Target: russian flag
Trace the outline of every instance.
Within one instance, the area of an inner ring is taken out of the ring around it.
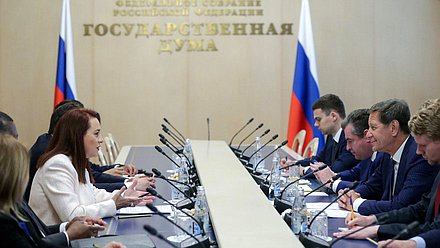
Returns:
[[[58,54],[57,71],[55,93],[54,106],[55,106],[62,101],[67,99],[69,100],[73,100],[77,99],[76,86],[74,63],[73,45],[72,38],[71,22],[70,9],[70,0],[63,0],[62,12],[61,21],[61,28],[60,33]]]
[[[288,126],[288,136],[289,146],[291,146],[296,135],[302,129],[306,130],[305,144],[304,147],[315,137],[319,137],[319,143],[318,152],[324,145],[325,143],[323,134],[314,126],[314,120],[312,108],[313,103],[320,97],[317,70],[315,57],[314,44],[310,13],[308,0],[303,0],[301,10],[299,30],[295,72],[294,74],[293,89],[290,107],[290,114]]]

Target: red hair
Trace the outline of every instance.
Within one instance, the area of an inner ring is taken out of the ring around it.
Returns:
[[[100,115],[95,111],[88,109],[81,108],[79,109],[73,109],[67,112],[61,117],[54,130],[53,136],[46,151],[38,161],[37,168],[41,168],[49,159],[58,154],[62,154],[71,157],[72,163],[78,175],[79,183],[86,183],[86,180],[84,170],[87,169],[89,173],[92,184],[94,181],[89,164],[88,158],[86,156],[84,144],[84,137],[87,131],[90,127],[89,119],[96,118],[100,123]]]

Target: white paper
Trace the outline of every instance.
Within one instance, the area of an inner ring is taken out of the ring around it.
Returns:
[[[299,188],[301,188],[305,191],[303,192],[308,192],[312,191],[311,187],[307,185],[299,185]]]
[[[307,207],[307,209],[316,209],[320,210],[325,208],[329,203],[323,202],[313,202],[311,203],[306,203]],[[337,203],[333,203],[326,209],[340,210],[340,209]]]
[[[136,206],[134,207],[128,207],[122,208],[117,212],[120,214],[144,214],[155,213],[148,208],[149,207],[143,206]],[[158,209],[159,212],[166,214],[170,214],[172,211],[171,206],[169,205],[156,205],[158,206],[154,206]]]
[[[327,217],[338,218],[344,218],[351,212],[346,210],[340,209],[337,203],[333,203],[332,205],[325,210],[325,213],[329,216]],[[325,208],[328,204],[329,203],[323,202],[313,202],[311,203],[306,203],[307,209],[310,210],[321,210]]]
[[[326,212],[324,213],[326,213],[328,217],[337,218],[346,218],[346,217],[348,213],[349,215],[350,211],[339,209],[340,210],[328,209],[324,211]]]
[[[314,192],[309,195],[310,196],[328,196],[328,194],[324,192]]]

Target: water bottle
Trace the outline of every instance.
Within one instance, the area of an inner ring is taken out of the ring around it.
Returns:
[[[280,190],[281,184],[280,180],[281,176],[281,167],[279,161],[279,154],[278,156],[274,155],[272,161],[272,167],[270,179],[269,196],[269,200],[273,200],[275,198],[280,196]]]
[[[292,205],[291,216],[291,227],[293,232],[298,235],[301,231],[302,232],[306,231],[307,225],[307,211],[306,206],[304,202],[304,193],[303,189],[299,188],[295,197],[294,201]]]
[[[186,139],[185,142],[183,150],[183,154],[186,156],[190,163],[191,165],[193,161],[193,159],[191,143],[190,139]]]
[[[185,157],[181,157],[180,162],[180,168],[178,168],[178,181],[185,184],[188,184],[189,180],[189,176],[187,164],[187,161]],[[173,187],[172,194],[172,199],[175,200],[181,200],[185,198],[185,196],[181,194],[178,190]],[[184,192],[186,191],[188,187],[184,185],[179,183],[175,183],[175,186],[179,188],[180,190]]]
[[[285,200],[286,200],[291,204],[293,204],[297,193],[299,189],[297,183],[293,183],[295,184],[290,185],[285,191],[283,195]]]
[[[255,171],[259,171],[257,167],[256,167],[259,162],[260,162],[262,158],[262,154],[261,151],[258,151],[253,157],[253,170]],[[260,137],[259,138],[257,135],[256,140],[254,147],[254,152],[260,149],[262,145],[261,146]],[[258,168],[263,168],[265,167],[264,162],[263,160],[258,166],[260,167]]]
[[[205,191],[203,186],[197,186],[197,195],[195,203],[195,212],[194,216],[197,221],[202,225],[201,227],[196,223],[194,223],[193,231],[194,235],[200,234],[202,233],[201,229],[202,227],[206,234],[209,228],[209,219],[208,208],[205,195]]]

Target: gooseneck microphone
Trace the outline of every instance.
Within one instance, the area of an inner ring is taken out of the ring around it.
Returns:
[[[155,213],[162,217],[162,218],[166,220],[173,225],[177,227],[185,233],[194,239],[200,246],[201,247],[206,248],[205,244],[203,243],[192,234],[190,233],[186,230],[172,221],[173,220],[168,219],[164,214],[159,211],[158,210],[153,204],[149,203],[145,205]],[[207,242],[209,242],[209,241],[206,237]]]
[[[163,131],[167,134],[175,141],[181,146],[183,147],[185,142],[183,141],[175,134],[170,130],[163,124],[161,124],[162,128]]]
[[[305,247],[330,247],[329,243],[324,240],[314,236],[307,232],[302,232],[299,237],[300,240]],[[354,181],[352,185],[348,188],[344,190],[344,192],[331,202],[324,208],[317,213],[312,219],[309,223],[307,227],[307,230],[309,230],[315,219],[329,207],[343,196],[349,192],[351,190],[357,187],[358,183],[358,181]]]
[[[167,124],[171,126],[171,128],[177,132],[184,141],[186,139],[172,124],[165,118],[162,119],[167,123]]]
[[[255,166],[255,171],[256,169],[260,163],[262,163],[264,160],[275,152],[288,143],[288,140],[286,140],[284,141],[276,147],[269,153],[258,162]],[[267,181],[266,179],[265,181]]]
[[[161,141],[162,139],[166,142],[164,143],[167,143],[174,148],[172,149],[174,150],[178,153],[182,152],[182,150],[178,148],[167,139],[166,140],[165,136],[160,133],[158,134],[160,138]]]
[[[314,189],[305,195],[304,197],[306,197],[320,189],[326,185],[340,178],[341,176],[338,174],[335,175],[331,178],[326,181],[326,182],[322,184],[318,187]]]
[[[162,154],[175,164],[179,169],[180,167],[180,165],[178,164],[163,151],[159,146],[155,146],[155,148],[158,152]]]
[[[352,232],[346,234],[338,238],[331,242],[329,248],[331,247],[337,242],[349,236],[365,229],[371,226],[375,225],[379,225],[383,223],[387,220],[389,216],[388,214],[384,214],[384,215],[379,216],[379,218],[370,224],[356,230]]]
[[[147,192],[154,196],[155,196],[164,201],[170,205],[176,207],[175,204],[171,203],[170,201],[166,199],[155,190],[150,188],[146,190],[148,191]],[[190,218],[196,223],[198,224],[201,230],[202,234],[202,236],[204,236],[206,235],[205,231],[202,226],[200,222],[191,215],[189,214],[185,211],[180,211]]]
[[[246,127],[255,120],[253,119],[255,118],[251,118],[247,123],[234,134],[230,141],[229,146],[231,146],[233,139]]]
[[[262,123],[260,123],[255,129],[240,142],[237,148],[237,150],[239,150],[243,142],[258,130],[265,125]]]
[[[240,154],[240,158],[241,157],[243,156],[245,151],[249,149],[256,141],[255,139],[250,145],[249,143],[249,147],[248,145]],[[270,129],[267,129],[264,133],[260,135],[260,139],[270,132]]]
[[[180,157],[182,154],[186,159],[186,163],[190,169],[192,166],[192,165],[189,161],[188,157],[183,153],[179,153],[173,149],[171,148],[166,139],[160,139],[161,143],[162,143],[166,146],[174,153]]]
[[[246,164],[247,165],[249,165],[249,162],[252,157],[260,151],[271,142],[276,139],[277,139],[279,135],[277,134],[275,135],[268,141],[264,144],[262,146],[249,156],[249,158]]]
[[[180,192],[188,198],[191,202],[195,202],[191,199],[191,197],[186,194],[173,184],[171,183],[175,183],[180,184],[186,186],[191,189],[192,195],[194,195],[196,194],[192,186],[189,186],[191,185],[179,181],[166,178],[160,171],[155,168],[153,168],[152,171],[156,177],[164,180],[168,183],[174,187]]]
[[[143,226],[146,231],[150,234],[154,236],[155,236],[161,240],[162,240],[172,247],[177,248],[179,247],[177,246],[162,235],[154,228],[147,224]]]
[[[178,148],[173,145],[165,138],[160,137],[162,138],[159,139],[161,143],[168,147],[170,149],[175,153],[178,153]]]
[[[208,116],[206,120],[207,121],[207,125],[208,137],[208,141],[210,141],[210,119]]]
[[[307,173],[295,180],[286,185],[282,191],[281,191],[280,195],[280,199],[282,199],[282,196],[286,189],[293,184],[301,180],[302,179],[306,178],[308,176],[324,169],[329,165],[326,164],[324,164],[322,165],[316,169],[308,173]]]
[[[385,243],[383,247],[386,247],[391,243],[396,240],[405,235],[407,235],[413,230],[419,226],[419,221],[415,221],[411,223],[410,223],[406,228],[401,231],[396,235],[389,241],[386,243]]]

